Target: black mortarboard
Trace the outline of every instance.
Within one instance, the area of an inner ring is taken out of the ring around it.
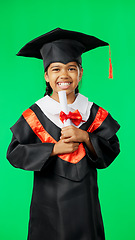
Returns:
[[[17,56],[33,57],[36,58],[43,59],[44,65],[44,69],[46,69],[51,63],[56,62],[61,62],[65,64],[72,61],[75,61],[81,64],[82,62],[81,57],[82,53],[86,52],[90,50],[101,46],[105,46],[109,45],[108,43],[101,40],[93,36],[74,31],[64,30],[60,28],[57,28],[45,34],[40,36],[29,42],[18,52]]]

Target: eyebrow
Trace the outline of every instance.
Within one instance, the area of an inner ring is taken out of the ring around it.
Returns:
[[[56,66],[52,66],[50,69],[54,68],[55,67],[61,67],[58,65],[54,65]]]
[[[52,66],[50,69],[57,67],[62,67],[59,65],[54,65],[56,66]],[[68,65],[68,67],[71,67],[72,66],[77,68],[77,66],[72,64],[73,65]]]
[[[75,65],[71,65],[67,66],[69,67],[73,66],[77,68],[77,66]]]

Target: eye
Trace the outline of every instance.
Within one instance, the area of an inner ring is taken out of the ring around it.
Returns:
[[[68,69],[71,71],[75,71],[77,69],[72,67]]]
[[[60,70],[59,68],[55,68],[51,70],[54,72],[55,70],[56,72]]]

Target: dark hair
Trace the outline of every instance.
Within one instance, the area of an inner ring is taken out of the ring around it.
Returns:
[[[46,91],[44,95],[45,97],[46,95],[50,96],[53,91],[53,89],[51,87],[49,82],[46,82]],[[75,94],[79,93],[78,85],[75,90]],[[81,64],[77,63],[77,64],[78,65],[80,72],[82,68]],[[44,71],[47,72],[48,68]]]

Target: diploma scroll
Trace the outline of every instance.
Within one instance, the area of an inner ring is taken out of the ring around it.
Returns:
[[[60,91],[58,92],[60,104],[61,106],[61,111],[62,111],[66,114],[70,113],[69,112],[68,109],[67,100],[66,91],[62,90],[64,91]],[[70,119],[68,119],[64,121],[64,127],[71,125],[72,125],[72,123]]]

